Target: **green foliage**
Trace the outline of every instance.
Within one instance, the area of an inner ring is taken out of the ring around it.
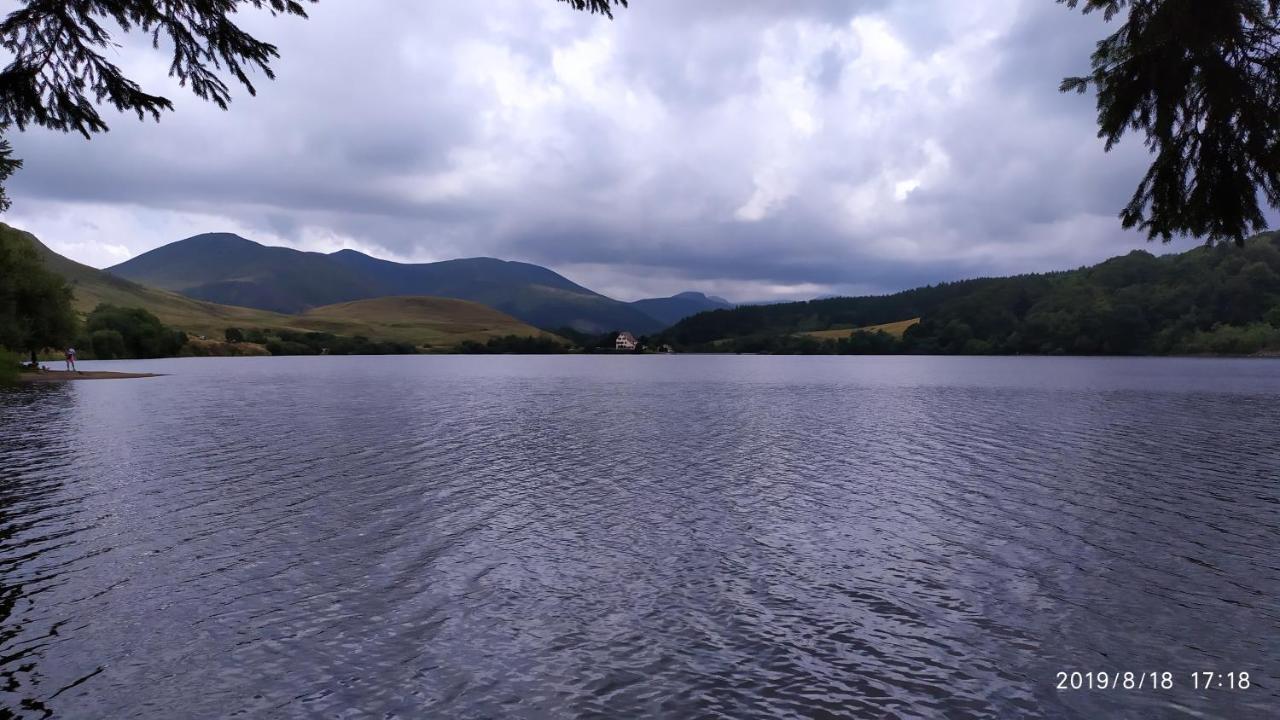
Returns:
[[[45,348],[65,346],[75,335],[77,322],[72,306],[71,289],[61,277],[47,270],[42,263],[33,245],[20,234],[0,233],[0,346],[17,351],[26,351],[34,355]]]
[[[1098,43],[1089,76],[1064,79],[1061,90],[1083,92],[1096,87],[1099,133],[1109,150],[1130,130],[1143,132],[1155,159],[1120,217],[1125,227],[1139,227],[1168,242],[1175,234],[1241,242],[1251,232],[1265,230],[1265,218],[1258,201],[1261,193],[1273,207],[1280,207],[1280,122],[1275,109],[1280,106],[1280,0],[1057,0],[1085,12],[1102,11],[1108,21],[1128,8],[1126,20],[1114,34]]]
[[[733,339],[710,346],[696,349],[709,351],[762,354],[819,355],[889,355],[901,352],[901,343],[895,336],[880,330],[874,332],[862,331],[851,331],[847,337],[836,339],[824,339],[802,334],[758,335]]]
[[[20,371],[20,357],[15,353],[0,349],[0,387],[11,385],[16,381]]]
[[[177,355],[187,340],[186,334],[163,325],[155,315],[141,308],[123,308],[102,303],[89,316],[86,323],[95,356],[101,359],[108,359],[99,352],[99,339],[103,340],[102,349],[112,353],[112,357],[145,358],[171,357]],[[116,345],[116,335],[120,344]]]
[[[1266,323],[1255,323],[1245,326],[1218,325],[1207,331],[1198,331],[1183,340],[1179,347],[1180,351],[1185,354],[1210,354],[1249,355],[1264,351],[1273,351],[1280,350],[1280,329]]]
[[[12,157],[12,147],[7,140],[0,138],[0,213],[6,212],[10,206],[10,201],[4,189],[4,184],[12,174],[22,167],[22,161]]]
[[[1276,328],[1280,328],[1280,305],[1270,308],[1264,316],[1264,321]]]
[[[568,348],[562,343],[548,337],[533,337],[511,335],[507,336],[491,338],[484,344],[474,341],[466,341],[457,348],[458,352],[465,354],[559,354],[567,352]]]
[[[893,354],[899,351],[899,343],[897,338],[881,330],[875,332],[857,331],[851,334],[849,338],[838,342],[837,346],[839,354],[870,355],[876,355]]]
[[[238,328],[226,328],[224,335],[226,342],[231,343],[238,343],[245,342],[245,335],[244,331]]]
[[[315,355],[320,354],[318,349],[310,345],[294,341],[290,341],[275,339],[271,339],[266,344],[267,351],[276,356],[298,356]]]
[[[90,342],[87,347],[91,349],[94,359],[107,360],[125,358],[127,353],[124,337],[118,330],[103,329],[93,332],[90,337]]]
[[[311,355],[381,355],[414,354],[418,351],[412,344],[400,342],[374,341],[362,336],[346,337],[323,332],[301,332],[285,330],[264,331],[256,330],[246,334],[247,341],[263,344],[272,355],[292,356]]]
[[[840,298],[703,313],[680,322],[659,338],[684,350],[775,353],[1060,354],[1106,355],[1209,353],[1246,354],[1278,346],[1266,328],[1280,328],[1280,232],[1253,237],[1242,249],[1232,245],[1198,248],[1185,254],[1156,257],[1140,250],[1095,266],[1069,272],[948,283],[880,297]],[[907,330],[901,340],[858,333],[845,340],[822,342],[799,333],[842,327],[875,325],[918,316],[923,321]]]

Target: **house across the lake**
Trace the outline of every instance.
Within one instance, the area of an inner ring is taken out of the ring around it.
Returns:
[[[629,332],[623,330],[617,337],[614,349],[631,351],[635,350],[637,346],[637,342],[634,336]]]

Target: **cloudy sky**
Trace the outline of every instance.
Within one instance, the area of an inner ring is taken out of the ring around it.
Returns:
[[[261,81],[257,98],[239,91],[228,113],[197,100],[166,77],[167,60],[139,39],[125,38],[114,58],[149,90],[171,96],[178,108],[159,124],[111,115],[111,132],[92,139],[34,130],[11,137],[26,166],[9,184],[15,205],[3,220],[33,232],[61,253],[100,268],[201,231],[232,231],[263,243],[327,252],[349,247],[394,260],[427,261],[484,255],[544,264],[589,287],[624,300],[694,289],[746,301],[888,291],[968,276],[1072,268],[1137,248],[1168,251],[1120,228],[1116,216],[1145,168],[1146,151],[1135,136],[1107,156],[1095,131],[1092,96],[1059,95],[1060,78],[1086,70],[1089,53],[1107,26],[1048,0],[635,0],[611,22],[548,0],[489,0],[483,3],[321,0],[307,20],[247,14],[244,25],[281,48],[276,82]]]

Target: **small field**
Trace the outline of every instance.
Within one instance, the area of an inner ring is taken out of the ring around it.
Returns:
[[[822,340],[843,339],[848,337],[854,332],[859,330],[872,333],[882,331],[897,338],[901,338],[907,329],[919,323],[921,318],[907,320],[890,323],[854,328],[853,327],[800,333],[800,335],[817,338]]]

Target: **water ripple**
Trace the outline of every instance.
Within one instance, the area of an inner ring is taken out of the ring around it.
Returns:
[[[0,395],[0,718],[428,717],[860,717],[919,718],[1274,717],[1279,706],[1280,606],[1280,363],[1232,361],[1034,359],[642,357],[418,358],[211,359],[138,363],[170,375],[146,381],[30,387]],[[1169,692],[1059,692],[1054,681],[1059,671],[1174,671],[1179,687]],[[1195,692],[1191,671],[1250,671],[1249,691]]]

